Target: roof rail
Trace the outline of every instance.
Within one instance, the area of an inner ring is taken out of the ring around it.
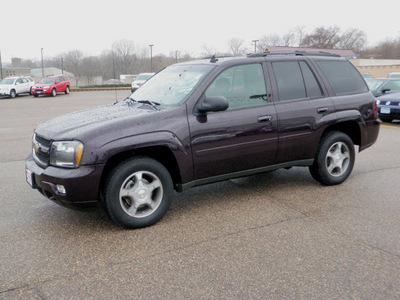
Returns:
[[[325,56],[336,57],[340,57],[340,55],[330,53],[322,51],[297,51],[299,50],[291,51],[282,50],[280,51],[276,51],[272,52],[270,51],[266,51],[259,53],[248,54],[247,57],[263,57],[277,55],[284,55],[303,56]]]

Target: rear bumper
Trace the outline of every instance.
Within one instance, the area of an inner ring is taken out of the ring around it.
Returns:
[[[51,166],[44,169],[37,165],[31,155],[26,161],[26,168],[27,180],[31,187],[36,189],[48,199],[60,205],[71,208],[79,209],[92,208],[96,206],[99,196],[99,189],[101,177],[104,165],[100,165],[82,166],[77,169],[66,169],[51,167]],[[57,186],[63,186],[65,190],[65,193],[60,192]]]
[[[375,143],[379,135],[380,123],[378,120],[372,120],[370,121],[369,121],[364,124],[365,128],[366,129],[361,132],[365,133],[362,136],[361,144],[359,150],[360,151],[362,151],[371,146]]]

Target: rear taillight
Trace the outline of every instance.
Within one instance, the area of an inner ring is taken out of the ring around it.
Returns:
[[[374,119],[375,121],[378,117],[377,115],[378,111],[378,107],[377,102],[379,100],[375,99],[374,100],[374,105],[373,103],[374,108],[373,106],[374,110]]]

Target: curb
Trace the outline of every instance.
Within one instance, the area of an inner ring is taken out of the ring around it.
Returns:
[[[121,87],[113,88],[109,87],[111,88],[70,88],[70,91],[73,92],[78,92],[95,91],[107,91],[130,90],[130,88],[128,87]]]

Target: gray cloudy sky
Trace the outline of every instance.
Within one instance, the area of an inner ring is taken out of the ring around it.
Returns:
[[[12,57],[40,60],[41,47],[45,56],[50,57],[77,49],[81,50],[86,55],[99,55],[102,51],[110,49],[113,42],[123,39],[133,40],[140,48],[154,43],[153,55],[160,53],[168,54],[177,50],[194,55],[203,53],[203,44],[220,52],[228,51],[228,41],[232,38],[244,39],[245,45],[252,49],[253,45],[251,41],[272,34],[282,35],[299,26],[305,26],[305,31],[309,33],[319,26],[338,26],[343,30],[350,28],[358,28],[366,33],[369,44],[373,45],[387,38],[395,38],[400,36],[399,14],[400,8],[400,1],[381,1],[379,7],[365,1],[339,0],[332,1],[310,0],[297,1],[285,0],[264,1],[260,0],[231,1],[205,0],[198,1],[184,0],[149,0],[79,1],[75,0],[57,1],[8,0],[2,3],[2,12],[0,30],[0,49],[3,63],[9,62]]]

